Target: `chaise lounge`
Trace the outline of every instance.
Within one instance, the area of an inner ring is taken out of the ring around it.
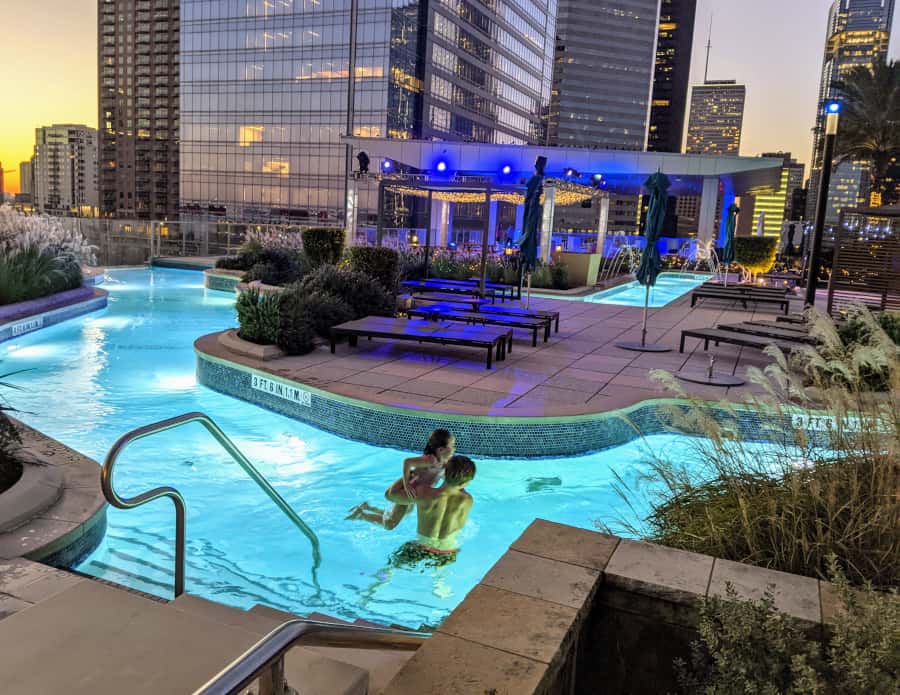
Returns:
[[[438,304],[411,309],[407,312],[410,317],[419,317],[434,321],[441,320],[480,325],[497,325],[528,330],[532,332],[532,346],[536,348],[539,330],[543,332],[543,341],[547,342],[550,336],[552,320],[548,318],[538,317],[522,317],[496,313],[487,313],[461,310],[458,306]]]

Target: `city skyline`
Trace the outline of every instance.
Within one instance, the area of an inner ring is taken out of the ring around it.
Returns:
[[[691,85],[702,83],[711,8],[715,7],[709,79],[733,79],[747,85],[747,103],[741,152],[749,157],[776,150],[792,151],[807,165],[812,142],[813,110],[821,65],[821,48],[830,0],[812,0],[787,6],[775,0],[760,0],[749,14],[739,0],[698,0],[691,78]],[[6,47],[7,68],[0,76],[0,89],[12,106],[0,120],[0,161],[6,171],[4,182],[6,192],[20,191],[18,168],[32,154],[35,129],[55,123],[80,123],[92,127],[97,127],[96,0],[50,0],[46,3],[17,5],[13,18],[0,29],[0,38]],[[898,40],[891,42],[890,59],[898,58]],[[899,15],[894,18],[894,29],[898,29]]]

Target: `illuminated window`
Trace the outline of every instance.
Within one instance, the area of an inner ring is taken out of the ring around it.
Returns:
[[[248,147],[256,143],[261,143],[263,139],[264,126],[256,125],[246,125],[244,126],[240,126],[239,135],[239,146],[244,147]]]
[[[262,168],[262,173],[276,174],[284,176],[289,175],[290,166],[288,161],[284,160],[270,160],[263,163]]]

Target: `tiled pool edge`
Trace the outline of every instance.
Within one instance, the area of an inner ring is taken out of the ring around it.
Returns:
[[[246,273],[216,269],[207,269],[203,271],[204,275],[204,288],[211,290],[234,293],[243,276]]]
[[[581,455],[622,445],[642,436],[672,432],[669,406],[686,407],[687,401],[662,398],[644,401],[622,409],[582,415],[546,417],[508,417],[429,412],[368,402],[329,392],[203,352],[196,345],[198,383],[223,394],[235,397],[349,439],[407,450],[417,450],[435,427],[451,428],[466,454],[496,458],[544,458]],[[755,441],[773,441],[785,430],[785,423],[769,418],[746,406],[732,404],[738,415],[736,425],[745,439]],[[260,389],[260,379],[266,384],[284,387],[287,398]],[[709,402],[708,407],[724,413],[721,406]]]
[[[0,343],[29,334],[41,329],[105,308],[108,303],[108,292],[95,287],[93,296],[89,298],[59,307],[43,311],[38,311],[27,316],[18,318],[0,325]]]

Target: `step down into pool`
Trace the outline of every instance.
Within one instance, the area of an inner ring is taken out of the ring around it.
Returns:
[[[245,611],[186,594],[168,605],[91,580],[84,580],[50,598],[10,616],[0,622],[0,671],[3,675],[3,693],[64,693],[72,695],[147,695],[191,693],[277,625],[296,616],[262,606]],[[288,681],[306,695],[362,695],[379,692],[410,657],[411,653],[296,647],[286,654],[285,671]]]

